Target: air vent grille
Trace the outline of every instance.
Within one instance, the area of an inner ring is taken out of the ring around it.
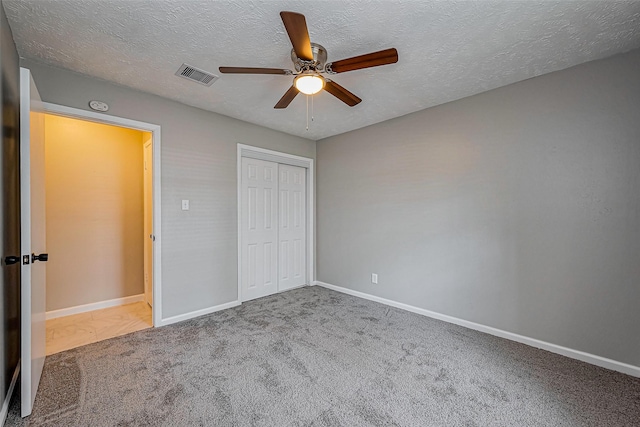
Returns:
[[[219,77],[215,75],[187,64],[183,64],[176,73],[176,75],[190,80],[201,84],[207,86],[211,86]]]

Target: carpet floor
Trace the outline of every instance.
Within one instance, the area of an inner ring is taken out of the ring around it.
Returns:
[[[640,426],[640,379],[611,371],[510,341],[315,286],[298,289],[248,302],[238,307],[161,328],[141,331],[48,356],[32,416],[22,420],[19,416],[19,398],[12,401],[7,426],[465,426]]]

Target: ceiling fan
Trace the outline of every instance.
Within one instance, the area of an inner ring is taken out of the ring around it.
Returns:
[[[293,84],[273,108],[280,109],[286,108],[299,92],[309,95],[317,93],[323,89],[342,101],[352,107],[361,102],[360,98],[335,82],[322,76],[321,74],[335,74],[372,67],[395,63],[398,61],[397,49],[393,48],[354,57],[334,62],[327,62],[327,51],[323,46],[310,42],[305,16],[294,12],[281,11],[280,15],[293,46],[291,57],[295,70],[274,68],[230,67],[219,67],[220,73],[239,74],[269,74],[295,76]]]

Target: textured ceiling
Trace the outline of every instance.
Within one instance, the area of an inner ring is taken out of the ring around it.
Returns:
[[[317,140],[570,66],[640,47],[640,1],[390,1],[239,1],[155,0],[3,0],[20,56],[103,79],[284,132]],[[333,79],[362,98],[364,102],[352,108],[325,92],[314,97],[314,120],[306,132],[306,97],[298,96],[285,111],[272,108],[292,83],[291,76],[225,75],[208,88],[173,75],[183,62],[219,74],[218,66],[246,66],[291,68],[290,43],[278,13],[282,10],[301,12],[306,16],[311,40],[327,48],[330,62],[395,46],[399,53],[399,63],[336,75]]]

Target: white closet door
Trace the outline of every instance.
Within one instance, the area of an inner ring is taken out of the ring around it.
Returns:
[[[281,291],[304,285],[306,284],[306,169],[294,166],[279,164],[279,251],[278,290]]]
[[[246,301],[275,293],[277,289],[277,263],[278,251],[277,247],[278,229],[278,164],[271,162],[246,158],[242,158],[241,243],[241,294],[242,301]]]

